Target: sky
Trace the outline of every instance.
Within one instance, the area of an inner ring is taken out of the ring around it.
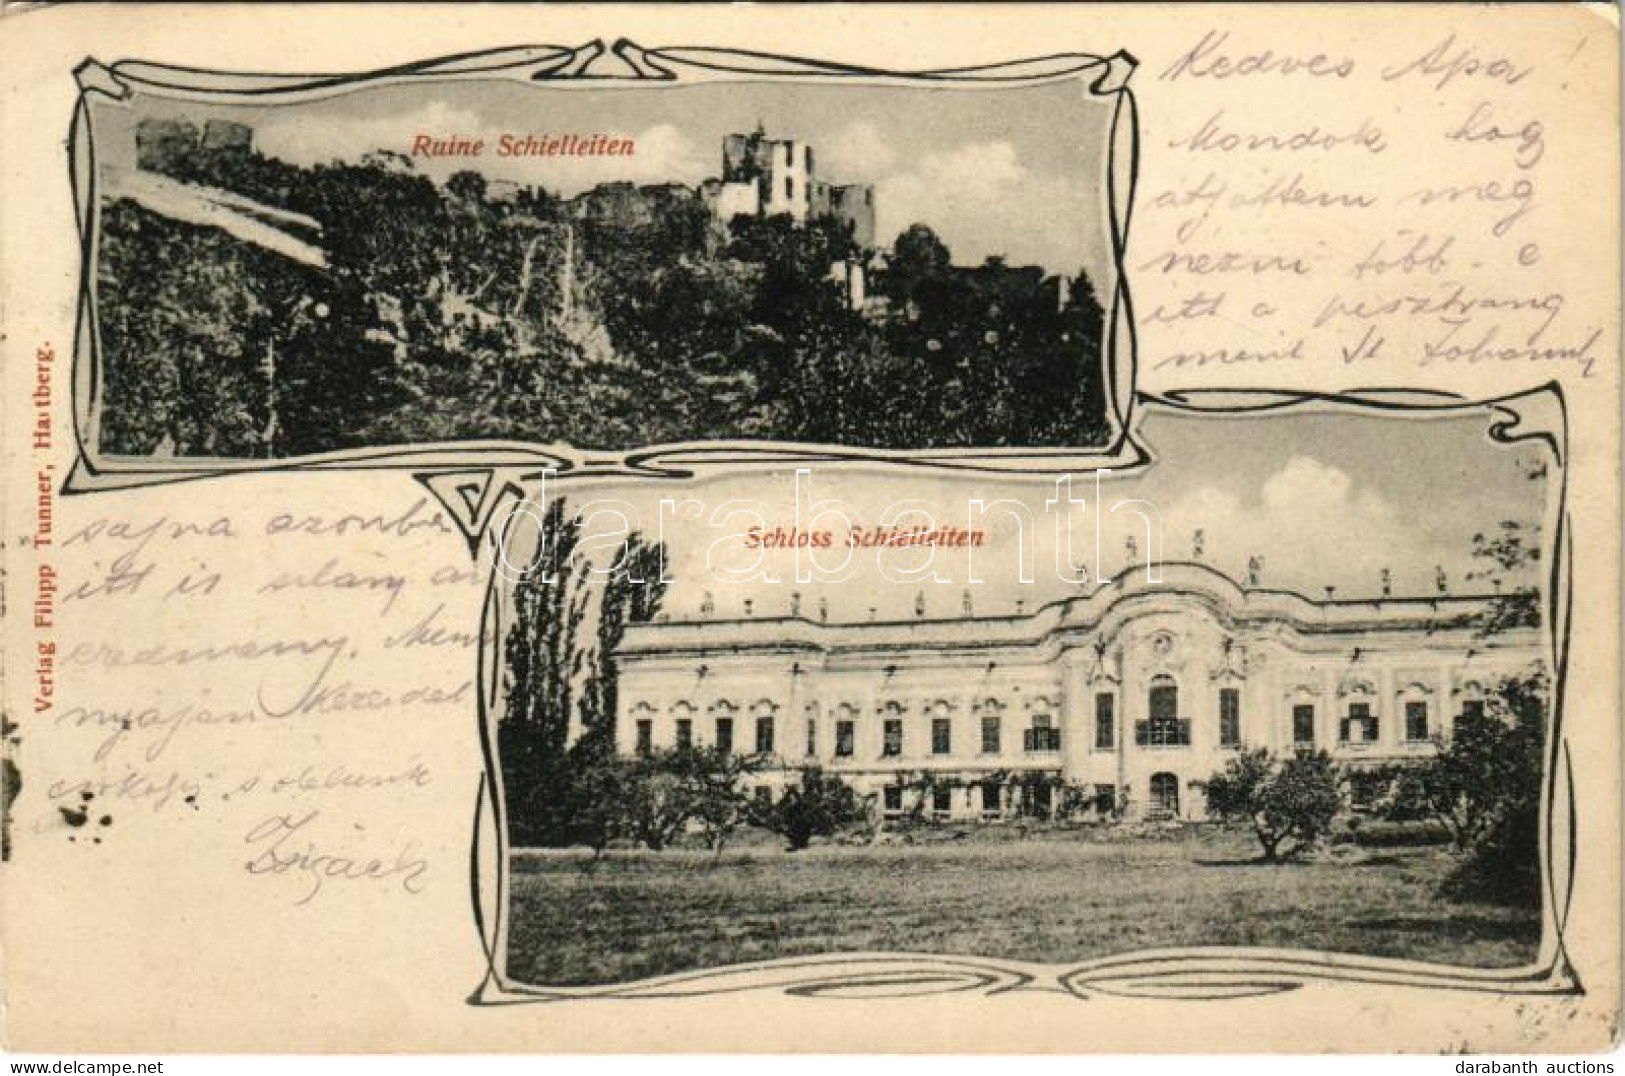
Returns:
[[[418,168],[438,180],[464,168],[570,195],[608,181],[697,183],[720,172],[722,137],[763,125],[770,137],[802,140],[814,148],[816,173],[829,182],[876,185],[878,239],[886,244],[911,223],[926,222],[944,239],[958,264],[977,264],[991,254],[1056,272],[1086,271],[1097,281],[1107,280],[1109,220],[1104,201],[1104,167],[1113,99],[1090,96],[1076,80],[1021,87],[944,88],[760,82],[710,83],[654,88],[462,81],[377,86],[305,103],[278,105],[201,105],[138,95],[128,104],[98,102],[98,155],[108,167],[130,167],[133,120],[143,116],[233,119],[254,126],[259,151],[299,164],[358,159],[372,150],[409,151],[415,134],[483,139],[493,148],[499,135],[604,134],[635,139],[636,153],[629,157],[563,158],[499,158],[489,149],[480,159],[418,160]]]
[[[1453,593],[1488,592],[1489,584],[1464,579],[1478,565],[1470,555],[1474,533],[1496,529],[1503,519],[1538,525],[1544,517],[1547,482],[1529,478],[1544,458],[1534,445],[1502,446],[1488,439],[1489,417],[1407,418],[1328,413],[1245,417],[1194,417],[1163,412],[1147,416],[1142,435],[1158,459],[1140,474],[1103,477],[1101,494],[1109,507],[1130,499],[1146,501],[1161,526],[1161,560],[1190,560],[1194,530],[1204,530],[1203,562],[1240,580],[1252,555],[1264,557],[1264,585],[1321,598],[1329,585],[1340,599],[1378,596],[1383,567],[1391,570],[1395,595],[1434,594],[1436,566],[1445,568]],[[893,577],[888,580],[874,551],[857,551],[850,580],[820,584],[794,583],[795,553],[744,551],[735,537],[752,525],[748,513],[726,518],[727,510],[755,501],[768,525],[794,525],[794,473],[787,471],[670,485],[554,485],[575,504],[612,499],[646,533],[660,525],[659,497],[692,498],[704,504],[703,519],[665,519],[674,579],[665,606],[674,618],[694,617],[708,592],[719,616],[740,616],[744,598],[752,597],[756,616],[785,615],[792,591],[799,591],[805,615],[827,600],[832,620],[891,619],[912,618],[916,595],[924,591],[929,616],[958,616],[968,578],[977,615],[1010,614],[1019,599],[1027,611],[1080,590],[1058,578],[1056,552],[1063,539],[1045,502],[1057,494],[1052,480],[990,482],[889,471],[862,474],[813,467],[807,501],[842,500],[860,526],[874,526],[888,505],[907,500],[928,503],[937,526],[971,523],[970,499],[1017,499],[1031,506],[1033,525],[1020,528],[991,506],[983,517],[989,544],[968,563],[964,551],[939,551],[931,567],[947,581],[896,582],[897,569],[923,562],[921,551],[887,553]],[[1133,530],[1142,555],[1147,547],[1143,521],[1124,510],[1104,515],[1098,559],[1094,547],[1095,496],[1092,476],[1079,474],[1071,491],[1088,504],[1075,518],[1072,562],[1112,576],[1125,566],[1125,538]],[[775,584],[731,582],[717,568],[763,568],[779,580]],[[1028,549],[1031,584],[1019,582],[1016,549]],[[591,528],[605,533],[621,525],[606,513]],[[834,571],[845,551],[836,549],[820,561]],[[825,523],[843,542],[846,526],[831,516]]]

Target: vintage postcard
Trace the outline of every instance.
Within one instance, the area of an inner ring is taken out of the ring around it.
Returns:
[[[4,311],[3,1043],[12,1050],[70,1052],[1576,1053],[1618,1043],[1621,989],[1619,12],[1605,5],[1120,4],[1046,7],[30,6],[0,10],[0,310]]]

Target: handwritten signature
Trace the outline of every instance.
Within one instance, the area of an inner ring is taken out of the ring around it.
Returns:
[[[323,814],[315,809],[300,814],[286,813],[271,815],[252,827],[243,840],[257,851],[244,865],[250,875],[288,875],[300,878],[306,888],[294,905],[308,905],[332,882],[392,881],[405,893],[416,895],[422,890],[429,863],[408,843],[395,850],[393,860],[365,853],[328,852],[314,839],[315,823]]]

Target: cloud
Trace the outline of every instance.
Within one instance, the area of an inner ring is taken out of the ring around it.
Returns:
[[[264,153],[300,165],[358,160],[377,149],[408,153],[415,135],[424,134],[437,138],[481,137],[486,125],[475,112],[434,101],[408,111],[368,117],[328,116],[316,124],[296,113],[267,121],[256,128],[255,145]]]
[[[651,497],[629,512],[647,535],[658,529],[670,552],[674,583],[665,607],[676,617],[695,616],[708,593],[719,616],[739,616],[748,597],[758,617],[785,615],[796,591],[804,614],[813,617],[823,599],[833,621],[865,621],[871,605],[880,619],[912,619],[915,594],[924,592],[929,617],[958,616],[963,591],[970,588],[978,614],[1010,614],[1020,599],[1027,610],[1086,589],[1060,580],[1058,564],[1084,567],[1092,579],[1117,576],[1125,566],[1125,540],[1132,534],[1142,560],[1148,546],[1143,520],[1118,504],[1131,500],[1150,500],[1149,514],[1159,525],[1159,562],[1190,560],[1194,530],[1204,531],[1203,563],[1244,582],[1250,555],[1265,559],[1264,585],[1319,597],[1333,584],[1339,597],[1369,597],[1380,593],[1382,567],[1391,567],[1396,594],[1432,594],[1434,564],[1443,564],[1457,588],[1470,558],[1457,530],[1432,531],[1385,491],[1389,475],[1340,467],[1309,451],[1278,458],[1268,470],[1228,471],[1222,451],[1199,463],[1165,461],[1188,479],[1158,479],[1155,466],[1143,476],[1107,475],[1100,481],[1101,504],[1090,472],[1075,473],[1069,489],[1054,482],[965,485],[962,479],[889,478],[839,479],[819,473],[807,493],[812,501],[840,501],[865,528],[876,525],[890,506],[929,503],[937,526],[975,526],[986,531],[987,544],[975,550],[942,549],[932,565],[947,581],[889,581],[878,569],[883,562],[895,573],[924,561],[924,551],[855,553],[856,574],[845,583],[796,583],[794,549],[767,550],[759,563],[777,578],[778,585],[733,582],[713,567],[749,568],[756,554],[712,547],[754,522],[743,513],[712,523],[717,510],[756,505],[766,526],[794,526],[794,495],[785,473],[707,483],[692,493],[701,515],[658,512]],[[817,562],[828,571],[838,567],[844,548],[821,551]],[[1020,583],[1017,553],[1024,547],[1034,582]],[[1046,505],[1061,493],[1086,500],[1086,507]],[[1006,501],[1025,503],[1027,523],[1018,527]],[[844,541],[845,527],[828,516],[817,523]],[[972,512],[971,499],[985,500],[985,510]]]
[[[635,135],[636,151],[630,162],[638,174],[635,178],[645,182],[672,181],[695,183],[720,170],[720,160],[705,152],[681,129],[671,124],[658,124]]]
[[[984,215],[997,206],[1027,175],[1012,144],[1003,141],[962,145],[951,150],[924,154],[912,169],[887,176],[879,182],[881,231],[890,238],[915,221],[928,221],[943,230],[952,231],[956,218]]]
[[[857,121],[844,127],[827,140],[827,144],[818,149],[817,173],[829,182],[840,183],[864,181],[868,178],[885,175],[895,164],[897,157],[892,143],[875,124],[867,121]]]
[[[1164,559],[1190,560],[1194,530],[1204,531],[1204,561],[1232,575],[1243,578],[1248,558],[1260,554],[1265,560],[1265,584],[1297,589],[1318,597],[1326,585],[1336,586],[1345,596],[1378,593],[1382,568],[1394,568],[1396,587],[1417,591],[1430,581],[1432,560],[1427,560],[1429,579],[1425,581],[1416,562],[1420,538],[1387,500],[1340,469],[1307,455],[1293,456],[1263,480],[1255,494],[1241,495],[1207,485],[1160,508],[1167,542]]]
[[[1013,264],[1042,264],[1056,270],[1074,271],[1083,260],[1083,241],[1079,214],[1061,211],[1081,197],[1078,191],[1058,178],[1032,173],[1010,142],[999,140],[965,144],[920,156],[908,169],[890,174],[877,183],[877,232],[881,243],[890,243],[898,233],[915,222],[926,222],[947,244],[957,264],[977,264],[989,256],[1003,256]]]

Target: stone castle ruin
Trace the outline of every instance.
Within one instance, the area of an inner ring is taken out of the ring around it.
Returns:
[[[737,216],[787,215],[797,222],[829,218],[849,228],[855,244],[865,252],[875,249],[875,202],[872,184],[835,185],[818,177],[814,147],[792,139],[771,139],[760,125],[753,133],[724,136],[722,175],[704,182],[700,192],[716,218],[725,223]]]

